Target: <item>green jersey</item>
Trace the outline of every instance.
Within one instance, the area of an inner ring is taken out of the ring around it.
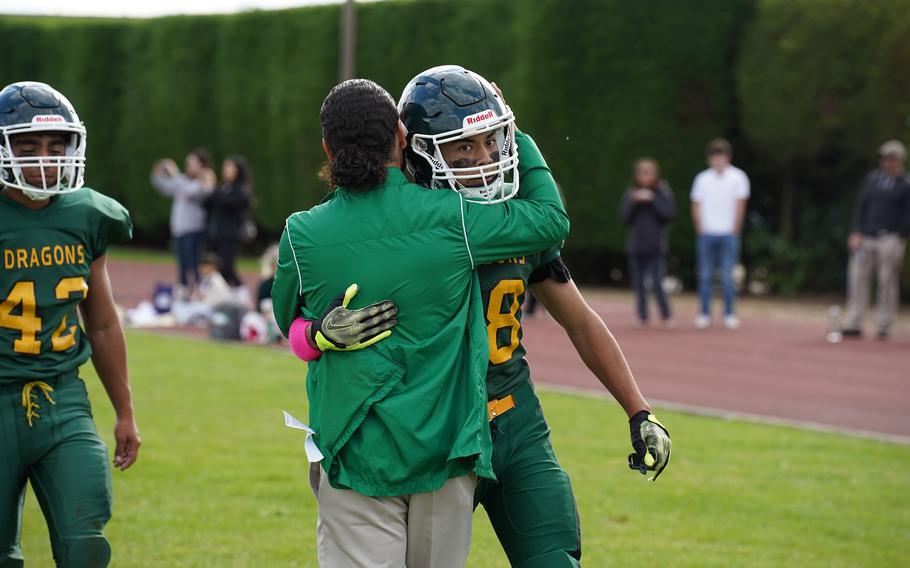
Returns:
[[[76,369],[90,357],[91,348],[80,326],[76,308],[89,292],[88,287],[90,264],[103,255],[111,243],[124,242],[131,238],[132,224],[127,210],[115,200],[87,188],[83,189],[57,196],[43,209],[31,210],[0,194],[0,345],[0,384],[48,378]]]
[[[504,397],[530,378],[529,366],[524,358],[526,352],[521,342],[523,331],[521,327],[522,306],[528,287],[529,277],[534,270],[550,262],[559,256],[559,249],[555,248],[548,251],[519,257],[480,266],[477,270],[482,294],[490,357],[487,372],[487,395],[489,400]]]
[[[325,456],[322,465],[333,487],[349,488],[370,496],[390,496],[438,490],[447,479],[473,471],[480,477],[493,477],[490,461],[492,450],[486,413],[487,340],[480,290],[474,269],[477,265],[522,255],[553,246],[565,239],[569,224],[549,169],[532,140],[519,132],[521,199],[498,205],[469,204],[457,192],[428,189],[409,183],[399,169],[389,169],[386,184],[367,192],[336,191],[326,203],[289,217],[279,248],[279,263],[271,295],[277,322],[285,335],[295,317],[320,315],[336,295],[355,282],[361,290],[351,305],[355,308],[387,298],[396,302],[400,311],[398,324],[389,338],[367,349],[351,353],[328,352],[310,363],[307,378],[310,418],[316,444]]]

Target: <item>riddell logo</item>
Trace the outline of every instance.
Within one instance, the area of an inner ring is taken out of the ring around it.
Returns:
[[[489,108],[489,110],[466,117],[463,122],[463,127],[477,126],[496,118],[496,116],[493,110]]]
[[[61,116],[57,115],[38,115],[33,117],[32,122],[37,124],[50,123],[62,123],[66,122],[65,118]]]

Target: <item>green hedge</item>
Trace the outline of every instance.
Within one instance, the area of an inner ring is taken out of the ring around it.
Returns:
[[[432,65],[458,63],[482,73],[501,85],[523,128],[537,139],[564,191],[574,226],[564,251],[577,275],[588,281],[608,280],[611,267],[623,267],[624,228],[619,221],[618,200],[627,185],[633,159],[646,154],[657,158],[676,193],[680,211],[671,229],[672,267],[691,279],[693,238],[687,195],[693,177],[702,167],[705,141],[720,134],[733,139],[737,161],[754,179],[751,231],[759,235],[746,254],[773,268],[773,250],[788,249],[783,291],[799,277],[798,287],[838,287],[843,259],[816,253],[810,242],[841,239],[852,186],[878,140],[890,135],[907,139],[908,122],[890,130],[896,115],[909,116],[908,20],[899,0],[865,3],[852,0],[692,0],[686,2],[602,0],[458,0],[388,1],[358,5],[357,75],[377,80],[395,96],[415,72]],[[195,146],[208,146],[218,158],[237,151],[250,156],[257,178],[257,219],[267,235],[277,235],[287,214],[316,203],[325,190],[315,175],[322,160],[317,111],[338,75],[339,5],[233,15],[123,20],[0,17],[0,84],[27,78],[49,82],[70,96],[89,128],[89,183],[124,202],[132,211],[141,240],[164,243],[169,202],[149,188],[150,164],[161,155],[179,159]],[[794,224],[780,223],[784,187],[797,187],[790,193]],[[820,199],[833,179],[840,184],[834,201]],[[800,274],[828,274],[820,280],[789,274],[796,263]],[[809,179],[825,181],[802,192]],[[881,99],[893,104],[894,112],[881,109]]]
[[[766,267],[777,291],[842,290],[845,278],[846,242],[852,205],[863,175],[877,165],[876,149],[885,139],[898,138],[910,143],[910,12],[906,0],[879,0],[871,3],[858,0],[761,0],[744,40],[737,75],[742,128],[753,152],[752,171],[760,183],[751,207],[760,221],[750,229],[754,237],[744,242],[754,267]],[[903,284],[910,290],[910,261]]]
[[[671,269],[688,275],[692,273],[694,240],[688,209],[688,194],[693,176],[704,167],[704,146],[712,137],[734,135],[733,80],[738,34],[751,6],[748,1],[630,2],[619,0],[591,0],[570,3],[553,0],[536,3],[525,22],[526,29],[534,31],[523,38],[518,51],[524,89],[519,116],[523,124],[530,124],[564,189],[573,228],[566,251],[577,274],[588,280],[605,281],[614,267],[626,268],[622,254],[626,228],[620,223],[619,198],[630,181],[633,160],[642,156],[652,156],[660,162],[663,174],[674,189],[678,205],[677,219],[671,227]]]
[[[601,259],[621,255],[624,231],[618,220],[617,204],[634,158],[645,153],[659,158],[683,201],[692,175],[701,167],[701,149],[706,139],[731,131],[733,59],[737,31],[749,2],[718,0],[699,2],[697,11],[667,2],[578,1],[571,4],[555,1],[432,0],[417,2],[384,2],[358,5],[357,74],[379,81],[395,96],[415,72],[436,64],[459,63],[498,81],[519,116],[520,126],[536,137],[564,189],[573,221],[573,234],[566,248],[598,262],[580,262],[579,270],[602,278]],[[16,56],[3,59],[0,83],[29,78],[50,82],[68,95],[89,127],[89,183],[123,201],[132,210],[138,231],[147,238],[163,240],[169,203],[151,190],[147,178],[151,162],[162,155],[179,159],[197,144],[211,148],[218,157],[231,152],[247,153],[255,167],[259,205],[255,215],[268,233],[278,232],[287,213],[313,205],[324,191],[314,174],[322,160],[317,110],[337,77],[338,5],[291,10],[204,17],[171,17],[141,21],[4,18],[0,23],[0,50]],[[683,256],[691,250],[691,227],[684,217],[673,230]]]

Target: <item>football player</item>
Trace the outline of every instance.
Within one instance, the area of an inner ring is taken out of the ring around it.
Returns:
[[[628,414],[634,453],[629,456],[629,466],[655,480],[669,461],[671,443],[668,432],[655,418],[637,386],[617,342],[599,316],[585,303],[557,249],[477,267],[482,292],[490,355],[487,373],[488,413],[493,441],[493,467],[497,480],[481,479],[475,494],[475,504],[482,504],[512,565],[524,568],[579,566],[581,554],[580,531],[577,510],[569,478],[556,459],[522,345],[521,306],[529,288],[567,332],[581,358]],[[494,203],[509,199],[521,190],[519,177],[508,177],[507,166],[520,157],[521,145],[514,157],[514,119],[497,88],[475,73],[456,66],[440,66],[421,72],[406,86],[399,102],[399,115],[407,130],[406,169],[418,184],[431,188],[455,190],[473,202]]]
[[[455,192],[430,191],[407,181],[401,169],[406,138],[395,102],[386,91],[370,80],[354,79],[337,84],[327,96],[319,116],[328,163],[322,172],[335,190],[318,206],[289,216],[282,236],[272,298],[277,323],[286,335],[300,314],[324,314],[312,328],[316,346],[347,349],[351,342],[336,340],[348,323],[340,315],[358,291],[356,284],[333,300],[332,294],[355,280],[364,290],[357,303],[389,298],[408,316],[400,320],[392,337],[357,354],[326,355],[308,366],[307,390],[313,439],[320,454],[312,486],[319,503],[318,535],[320,564],[327,567],[397,568],[403,566],[434,568],[462,566],[468,554],[476,477],[494,478],[490,464],[492,449],[485,408],[486,333],[474,266],[556,245],[567,236],[570,225],[549,170],[528,145],[523,163],[508,157],[483,170],[490,190],[500,168],[524,180],[521,199],[497,205],[476,205]],[[483,108],[468,117],[483,128],[511,127],[509,122]],[[470,105],[474,94],[448,93]],[[503,137],[502,151],[515,147]]]
[[[105,255],[109,244],[130,240],[132,227],[128,211],[116,201],[83,186],[87,132],[68,99],[48,85],[35,82],[17,82],[0,90],[0,282],[0,567],[24,566],[19,542],[26,483],[30,482],[46,519],[57,567],[107,567],[112,550],[102,531],[111,515],[111,477],[107,450],[94,425],[85,386],[77,372],[90,357],[116,412],[114,465],[124,471],[135,462],[141,441],[134,419],[127,372],[125,338],[113,302]]]

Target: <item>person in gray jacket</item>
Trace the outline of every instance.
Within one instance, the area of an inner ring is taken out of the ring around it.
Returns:
[[[660,176],[658,163],[649,157],[636,160],[633,176],[633,185],[623,195],[621,205],[622,220],[628,227],[627,250],[631,280],[636,294],[637,313],[641,326],[648,323],[648,313],[646,297],[646,278],[650,283],[650,288],[656,299],[664,325],[669,327],[673,323],[671,309],[662,285],[666,264],[667,244],[666,227],[675,214],[675,202],[671,188]]]
[[[170,228],[178,269],[178,281],[181,288],[181,295],[186,295],[187,291],[199,281],[198,267],[206,230],[206,214],[203,204],[204,199],[215,189],[216,177],[211,167],[212,161],[208,152],[203,149],[195,149],[187,155],[185,163],[185,173],[181,173],[173,160],[167,159],[159,160],[153,167],[151,175],[151,184],[163,195],[173,199],[170,217]]]
[[[899,279],[910,227],[910,177],[905,170],[906,148],[899,140],[889,140],[879,148],[880,167],[867,175],[856,199],[848,242],[849,252],[847,321],[842,334],[846,337],[859,337],[869,299],[871,277],[875,273],[877,280],[877,316],[878,338],[887,339],[899,307]]]

